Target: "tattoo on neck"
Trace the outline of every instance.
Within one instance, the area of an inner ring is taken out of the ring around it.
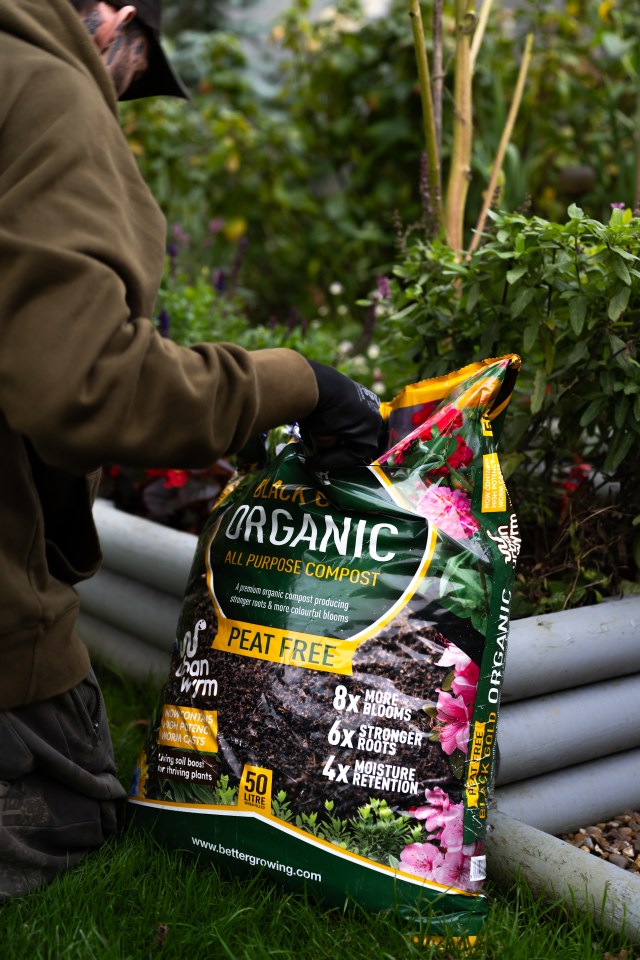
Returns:
[[[121,48],[123,44],[123,37],[120,31],[114,40],[112,45],[109,51],[106,62],[107,66],[110,66],[117,57],[120,52]]]
[[[101,13],[96,9],[88,14],[84,19],[84,22],[91,36],[94,36],[103,23],[103,19]]]

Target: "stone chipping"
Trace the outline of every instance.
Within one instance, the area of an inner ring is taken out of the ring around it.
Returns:
[[[627,811],[607,821],[580,828],[576,831],[562,835],[562,839],[588,854],[607,861],[620,868],[640,876],[640,812]]]

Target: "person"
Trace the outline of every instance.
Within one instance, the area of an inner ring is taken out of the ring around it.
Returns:
[[[167,60],[160,43],[160,0],[98,2],[73,0],[0,0],[0,385],[0,514],[0,900],[29,892],[76,863],[113,833],[124,793],[118,781],[102,698],[87,652],[75,630],[79,599],[72,585],[94,574],[100,565],[100,548],[91,513],[101,463],[146,467],[200,468],[240,449],[251,437],[280,424],[298,421],[310,447],[309,464],[319,470],[365,462],[376,455],[381,422],[376,396],[335,370],[282,347],[249,352],[231,343],[205,343],[186,349],[160,336],[150,319],[164,263],[166,224],[140,174],[118,123],[117,99],[165,94],[185,97],[186,91]]]

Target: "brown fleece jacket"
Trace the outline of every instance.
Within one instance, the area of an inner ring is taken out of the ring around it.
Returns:
[[[97,469],[106,462],[149,467],[204,467],[264,429],[305,416],[318,400],[314,374],[302,355],[283,349],[249,352],[232,344],[203,344],[187,350],[159,336],[149,319],[160,280],[165,248],[165,222],[142,179],[118,123],[117,105],[111,83],[83,23],[67,0],[0,0],[0,503],[0,710],[62,693],[81,680],[89,669],[88,654],[74,631],[78,601],[71,584],[96,572],[101,557],[90,510]]]

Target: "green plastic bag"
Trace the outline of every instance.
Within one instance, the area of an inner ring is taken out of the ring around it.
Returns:
[[[320,478],[307,467],[301,442],[291,441],[269,455],[267,464],[240,471],[222,492],[200,537],[187,587],[168,678],[133,779],[130,800],[135,822],[169,845],[191,851],[224,868],[247,875],[259,870],[294,889],[305,888],[334,905],[351,898],[372,911],[394,909],[429,936],[476,937],[486,914],[484,839],[493,774],[497,723],[508,631],[511,588],[520,539],[496,452],[497,435],[521,363],[518,356],[478,362],[452,375],[412,385],[382,410],[389,427],[389,449],[373,464]]]

